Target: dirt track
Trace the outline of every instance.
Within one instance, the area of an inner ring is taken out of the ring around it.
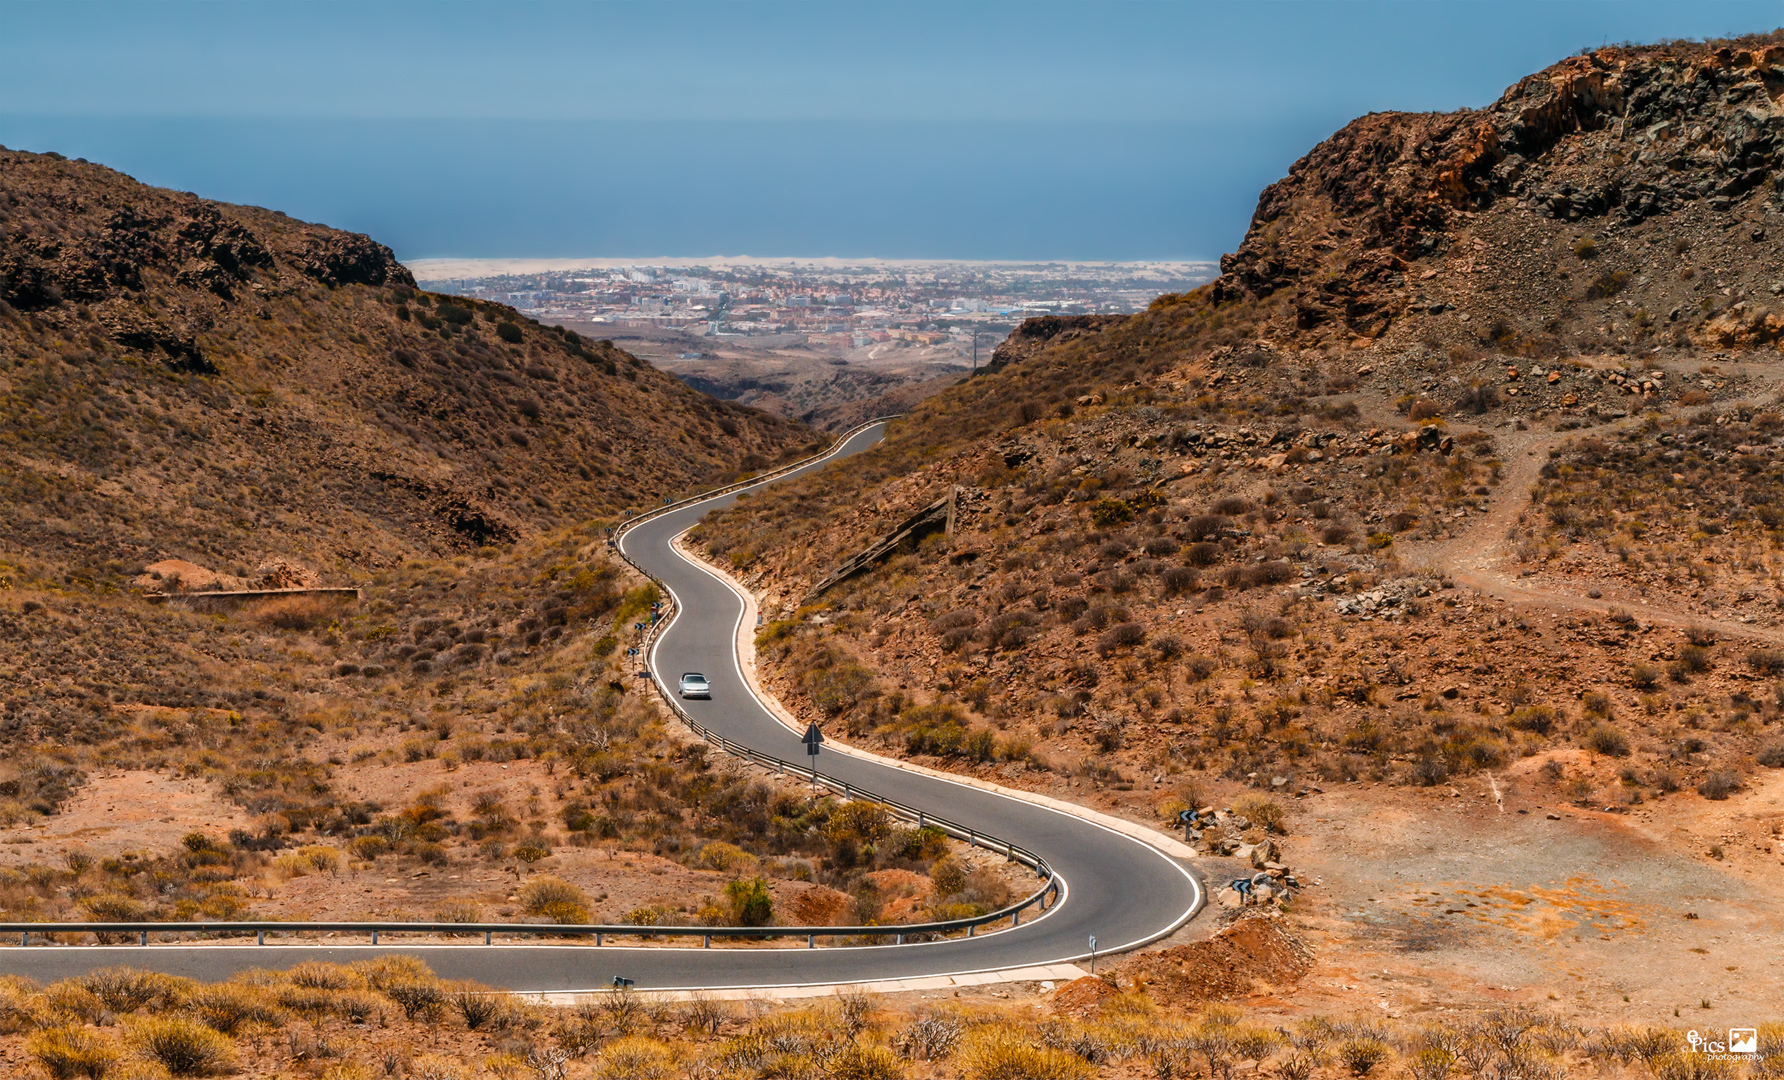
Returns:
[[[1535,581],[1507,572],[1509,534],[1530,504],[1530,496],[1551,450],[1583,436],[1619,433],[1642,426],[1648,416],[1639,413],[1595,428],[1560,432],[1534,430],[1497,435],[1505,450],[1502,477],[1489,510],[1456,536],[1440,543],[1408,543],[1400,557],[1407,566],[1424,567],[1443,573],[1456,583],[1523,608],[1562,612],[1579,611],[1607,614],[1614,609],[1628,613],[1646,624],[1678,626],[1695,625],[1715,630],[1720,636],[1784,643],[1784,629],[1711,618],[1651,604],[1632,597],[1592,598],[1563,589],[1551,581]],[[1784,374],[1769,366],[1732,364],[1728,368],[1766,381],[1762,389],[1714,404],[1712,408],[1725,409],[1774,401],[1784,390]],[[1467,425],[1454,425],[1459,430],[1472,430]]]

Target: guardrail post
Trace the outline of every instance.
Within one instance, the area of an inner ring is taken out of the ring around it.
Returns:
[[[485,937],[485,942],[486,946],[492,944],[492,932],[486,930]]]
[[[969,847],[977,847],[976,831],[969,829]]]
[[[976,928],[976,924],[968,927],[969,934],[969,938],[975,936]]]
[[[1018,910],[1012,913],[1012,927],[1019,926],[1020,912],[1020,908]]]
[[[919,809],[917,816],[917,822],[919,829],[924,828],[925,826],[925,815],[923,811]]]
[[[703,947],[709,949],[711,946],[711,935],[705,933]]]
[[[815,949],[815,935],[808,935],[808,949]]]
[[[257,932],[257,946],[265,946],[265,930],[261,930]]]
[[[604,934],[597,931],[596,938],[596,947],[602,947]]]
[[[902,945],[904,942],[904,936],[902,933],[895,935],[895,944]]]
[[[25,947],[28,946],[28,932],[21,932],[21,947]]]
[[[377,945],[379,940],[379,933],[376,929],[371,932],[371,942],[373,945]]]
[[[1013,843],[1007,843],[1007,861],[1015,861],[1015,851]]]

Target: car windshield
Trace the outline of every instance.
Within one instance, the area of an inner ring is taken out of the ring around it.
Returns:
[[[684,682],[696,683],[704,683],[706,680],[703,674],[695,673],[688,673],[682,677]]]

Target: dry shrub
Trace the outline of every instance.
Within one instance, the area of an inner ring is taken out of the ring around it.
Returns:
[[[1597,724],[1589,731],[1585,741],[1588,748],[1598,754],[1610,757],[1625,757],[1631,752],[1628,738],[1622,731],[1608,724]]]
[[[482,915],[482,906],[474,901],[466,900],[451,900],[443,903],[434,909],[432,917],[434,922],[470,924],[479,922]]]
[[[14,1034],[42,1027],[48,1022],[48,1013],[33,984],[28,980],[18,976],[0,976],[0,1034]]]
[[[350,842],[349,847],[353,854],[363,859],[371,861],[388,852],[391,844],[384,837],[373,835],[368,835],[355,838]]]
[[[186,1006],[199,1020],[220,1033],[233,1036],[244,1022],[273,1027],[283,1026],[287,1017],[265,988],[242,983],[227,982],[201,986],[190,995]]]
[[[1174,596],[1187,592],[1194,591],[1199,584],[1200,576],[1195,568],[1184,566],[1175,566],[1165,569],[1161,578],[1168,595]]]
[[[560,923],[585,923],[589,921],[588,898],[578,886],[552,875],[538,875],[526,884],[518,894],[519,903],[529,914],[547,916]]]
[[[1209,542],[1203,541],[1190,544],[1185,551],[1185,556],[1192,567],[1207,567],[1215,565],[1221,558],[1222,552],[1219,545]]]
[[[287,879],[305,876],[314,873],[336,874],[342,861],[340,850],[324,845],[310,845],[279,857],[274,862],[274,870],[281,877]]]
[[[356,1024],[362,1024],[381,1017],[383,1013],[382,999],[373,994],[355,991],[338,992],[332,1003],[333,1010],[347,1020]]]
[[[45,989],[43,996],[43,1003],[49,1014],[59,1020],[67,1022],[97,1023],[108,1011],[105,1003],[75,980],[61,980]]]
[[[503,1013],[503,1001],[496,993],[481,985],[473,982],[461,982],[453,984],[447,996],[451,1008],[459,1013],[465,1023],[467,1029],[475,1031],[497,1019]]]
[[[1697,788],[1698,793],[1708,799],[1720,801],[1726,799],[1743,785],[1739,774],[1726,770],[1709,773],[1700,783]]]
[[[832,1080],[900,1080],[904,1075],[903,1067],[891,1050],[887,1047],[849,1043],[826,1062],[825,1073]]]
[[[948,1013],[923,1011],[897,1034],[894,1043],[901,1054],[913,1060],[938,1061],[951,1056],[959,1044],[965,1029],[965,1022],[957,1015]]]
[[[344,992],[321,988],[301,986],[288,986],[278,989],[276,1001],[279,1006],[308,1018],[313,1022],[319,1021],[321,1017],[335,1008],[338,995]]]
[[[27,1051],[48,1073],[53,1080],[72,1080],[83,1077],[100,1080],[120,1057],[118,1045],[110,1036],[84,1027],[63,1026],[39,1030],[29,1038],[26,1045]]]
[[[1043,1046],[1021,1029],[1005,1024],[989,1024],[971,1033],[957,1059],[961,1065],[961,1075],[967,1080],[1087,1080],[1093,1073],[1092,1067],[1084,1059],[1069,1051]]]
[[[1259,826],[1272,832],[1285,833],[1286,809],[1279,803],[1261,794],[1253,794],[1238,800],[1234,805],[1234,811]]]
[[[334,604],[325,598],[313,596],[285,596],[262,602],[253,609],[250,619],[258,625],[270,629],[305,631],[326,623],[334,614]]]
[[[177,1006],[194,985],[189,981],[162,974],[122,966],[95,970],[77,978],[77,982],[115,1014],[131,1013],[158,999],[165,1006]]]
[[[404,1075],[410,1080],[468,1080],[471,1074],[465,1065],[451,1058],[433,1054],[424,1054],[413,1059],[404,1071]]]
[[[1186,537],[1193,542],[1202,542],[1218,537],[1222,530],[1226,529],[1230,523],[1227,518],[1213,513],[1191,517],[1185,524]]]
[[[422,1016],[430,1016],[437,1012],[447,999],[446,991],[438,982],[431,979],[407,978],[388,981],[380,988],[381,992],[399,1006],[408,1020],[413,1021]]]
[[[362,989],[368,985],[368,979],[365,974],[343,965],[317,961],[306,961],[295,965],[286,972],[287,981],[293,986],[326,990],[339,990]]]
[[[705,845],[700,851],[697,862],[701,868],[727,873],[743,873],[753,870],[757,863],[756,858],[735,845],[722,841],[714,841]],[[585,903],[585,898],[570,898],[572,902]],[[570,890],[576,891],[580,897],[580,891],[569,885]]]
[[[1364,1076],[1376,1066],[1392,1056],[1392,1051],[1382,1040],[1371,1037],[1348,1038],[1338,1043],[1335,1049],[1339,1061],[1355,1076]]]
[[[946,897],[962,891],[967,886],[968,868],[960,861],[950,855],[937,859],[930,869],[931,882],[937,897]]]
[[[621,1037],[608,1044],[602,1051],[594,1069],[594,1075],[602,1080],[662,1080],[673,1072],[675,1056],[667,1044],[648,1036],[636,1035]]]
[[[726,1001],[704,992],[694,992],[689,999],[685,1016],[687,1026],[696,1032],[711,1034],[716,1034],[730,1015],[730,1007]]]
[[[1144,643],[1146,636],[1145,627],[1137,622],[1124,622],[1113,627],[1100,636],[1096,648],[1097,653],[1106,657],[1119,649],[1136,647]]]
[[[1527,706],[1516,710],[1509,717],[1509,725],[1515,729],[1546,735],[1552,730],[1556,720],[1556,710],[1548,706]]]
[[[231,1071],[235,1068],[234,1045],[232,1040],[191,1018],[180,1016],[149,1016],[134,1020],[126,1031],[126,1039],[138,1053],[157,1062],[175,1077],[215,1075]]]
[[[360,976],[371,989],[382,991],[392,982],[428,981],[433,979],[433,973],[426,963],[414,956],[403,954],[385,954],[368,961],[359,961],[352,964],[349,971]],[[324,967],[337,967],[337,965],[316,965]]]

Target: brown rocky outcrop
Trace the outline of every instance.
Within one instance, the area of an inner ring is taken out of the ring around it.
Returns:
[[[1710,214],[1740,214],[1744,204],[1767,200],[1784,181],[1784,44],[1773,35],[1730,42],[1607,48],[1571,58],[1520,81],[1487,108],[1443,114],[1379,113],[1359,118],[1319,145],[1262,193],[1246,239],[1224,259],[1214,295],[1222,301],[1287,295],[1282,328],[1305,334],[1378,337],[1408,311],[1428,305],[1411,271],[1415,262],[1443,257],[1483,217],[1539,219],[1594,229],[1625,229],[1699,205]]]
[[[225,301],[236,300],[244,285],[278,289],[293,271],[326,284],[414,285],[413,279],[388,248],[364,236],[296,221],[281,214],[201,200],[193,195],[147,187],[109,168],[56,155],[0,151],[0,186],[7,190],[12,213],[29,209],[38,221],[52,214],[50,228],[12,228],[0,233],[0,300],[22,311],[44,311],[65,302],[94,303],[143,291],[146,273],[200,288]]]
[[[997,371],[1007,365],[1035,355],[1050,344],[1070,340],[1117,326],[1129,319],[1127,315],[1093,315],[1053,316],[1049,315],[1027,319],[994,350],[991,362],[980,370],[985,373]]]

